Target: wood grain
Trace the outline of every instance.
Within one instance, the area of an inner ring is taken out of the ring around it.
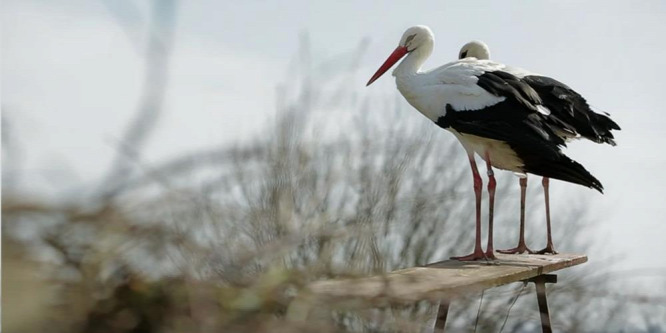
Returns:
[[[335,304],[346,307],[369,307],[412,303],[423,300],[437,302],[444,299],[453,299],[466,294],[531,278],[546,273],[581,264],[587,261],[587,255],[578,254],[536,255],[510,255],[496,254],[499,260],[491,262],[462,262],[454,260],[448,260],[421,267],[408,268],[377,276],[362,278],[339,280],[318,281],[310,284],[305,292],[310,301],[330,306]]]

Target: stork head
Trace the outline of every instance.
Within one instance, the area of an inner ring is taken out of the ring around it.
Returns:
[[[418,25],[409,28],[404,32],[401,38],[399,43],[399,47],[404,47],[409,52],[413,51],[425,44],[432,43],[435,37],[429,27],[422,25]]]
[[[468,57],[472,57],[476,58],[480,60],[485,60],[490,59],[490,52],[488,46],[484,42],[480,41],[471,41],[464,45],[461,49],[459,55],[459,59],[463,59]]]
[[[407,54],[419,50],[424,50],[427,56],[431,53],[434,40],[434,36],[431,30],[426,26],[422,25],[418,25],[409,28],[403,33],[398,46],[372,77],[367,84],[368,86],[381,76],[398,61]]]

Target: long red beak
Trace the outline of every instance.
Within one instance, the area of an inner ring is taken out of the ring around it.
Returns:
[[[371,78],[366,85],[367,87],[371,84],[385,73],[389,69],[399,60],[408,53],[407,47],[403,46],[398,46],[381,66]]]

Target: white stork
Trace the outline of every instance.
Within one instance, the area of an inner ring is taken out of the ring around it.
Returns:
[[[496,181],[493,175],[492,166],[520,174],[531,173],[575,183],[602,191],[602,184],[581,165],[564,155],[559,149],[565,142],[555,131],[568,131],[573,133],[566,124],[553,119],[536,91],[519,78],[505,70],[506,66],[492,61],[469,58],[455,61],[429,71],[421,72],[421,66],[432,52],[434,40],[431,30],[425,26],[413,26],[403,34],[398,46],[372,77],[367,85],[375,81],[399,60],[406,57],[393,72],[399,90],[408,102],[420,112],[439,126],[452,132],[459,140],[467,152],[473,175],[476,201],[476,239],[473,254],[453,258],[461,260],[494,259],[492,228]],[[489,180],[488,186],[489,198],[489,228],[488,243],[485,253],[481,247],[481,193],[482,181],[475,163],[474,153],[479,154],[486,162]]]
[[[593,111],[582,96],[566,85],[554,79],[520,69],[508,68],[504,70],[513,74],[532,87],[540,96],[545,106],[551,111],[551,115],[568,124],[575,131],[573,136],[568,132],[558,132],[565,141],[575,138],[584,138],[597,143],[607,143],[615,147],[614,137],[610,130],[620,130],[619,126],[605,114],[599,114]],[[519,242],[517,247],[507,250],[500,250],[501,253],[535,253],[527,247],[524,239],[525,223],[525,195],[527,183],[527,177],[521,177],[519,181],[521,188],[521,208]],[[490,52],[488,46],[480,41],[471,41],[463,46],[459,53],[459,59],[470,57],[480,60],[490,60]],[[544,192],[546,215],[547,237],[547,244],[545,248],[535,252],[541,254],[556,254],[552,239],[549,200],[549,177],[543,177],[542,184]]]

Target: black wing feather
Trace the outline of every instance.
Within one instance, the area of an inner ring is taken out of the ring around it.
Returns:
[[[492,72],[486,72],[479,76],[478,79],[477,85],[489,92],[497,96],[511,98],[513,98],[524,106],[533,111],[537,111],[536,105],[541,104],[541,99],[536,91],[527,84],[523,82],[517,77],[509,73],[500,71],[494,71]]]
[[[620,130],[619,125],[612,120],[608,115],[600,114],[593,111],[582,96],[565,84],[548,77],[536,75],[522,77],[523,81],[534,89],[541,96],[543,103],[551,112],[553,116],[573,128],[575,132],[592,141],[599,143],[607,143],[615,146],[614,137],[611,130]]]
[[[592,188],[602,192],[603,188],[602,184],[581,165],[569,158],[560,151],[560,147],[565,145],[564,139],[556,134],[555,130],[566,130],[569,126],[563,121],[552,115],[545,115],[538,112],[537,105],[541,105],[542,101],[538,92],[528,84],[510,73],[496,71],[485,73],[479,76],[478,85],[493,95],[505,97],[505,100],[481,110],[465,111],[456,110],[450,105],[446,106],[446,114],[438,119],[437,125],[444,128],[452,128],[461,133],[474,135],[505,142],[512,148],[523,161],[523,171],[547,177],[558,179]]]

